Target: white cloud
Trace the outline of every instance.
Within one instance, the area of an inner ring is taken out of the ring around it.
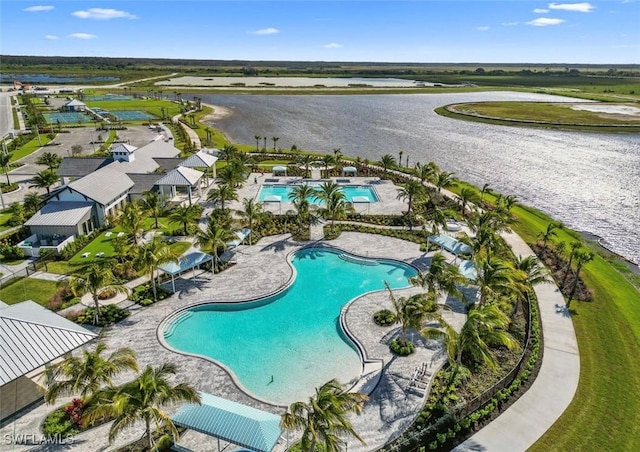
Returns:
[[[480,26],[476,27],[476,30],[481,31],[486,31],[490,30],[490,27],[488,26]]]
[[[500,24],[503,26],[515,26],[519,25],[519,22],[515,21],[517,22],[504,22]]]
[[[551,10],[547,9],[540,8],[536,8],[532,11],[537,14],[542,14],[547,13]]]
[[[72,15],[78,18],[84,19],[107,20],[115,19],[119,18],[134,19],[138,18],[134,15],[125,11],[117,10],[113,9],[95,8],[91,8],[87,10],[82,10],[73,12]]]
[[[45,39],[50,40],[58,40],[59,38],[58,36],[54,35],[47,34],[46,36],[45,34]]]
[[[23,11],[28,12],[43,12],[50,11],[54,9],[54,6],[46,5],[40,5],[36,6],[33,6],[23,9]]]
[[[565,22],[565,20],[556,18],[539,18],[526,23],[529,25],[542,27],[545,26],[550,26],[557,25],[561,24]]]
[[[67,36],[70,38],[78,39],[82,39],[86,40],[95,38],[96,36],[92,34],[86,33],[74,33]]]
[[[332,49],[338,48],[342,48],[343,47],[341,44],[332,42],[333,43],[329,43],[322,46],[325,48]]]
[[[271,35],[281,33],[279,32],[281,31],[276,28],[270,27],[270,28],[255,30],[257,31],[252,32],[252,34],[259,35]]]
[[[587,13],[592,11],[596,7],[586,2],[580,3],[568,3],[564,4],[552,3],[548,5],[549,9],[561,10]]]

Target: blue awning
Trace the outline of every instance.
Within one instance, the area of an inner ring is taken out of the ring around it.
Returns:
[[[461,274],[466,278],[470,280],[476,279],[478,275],[476,267],[473,261],[467,260],[462,260],[458,267]]]
[[[191,269],[201,264],[212,260],[212,256],[199,251],[193,251],[181,257],[178,262],[172,262],[160,265],[158,269],[170,275],[175,275]]]
[[[239,246],[244,240],[247,237],[251,234],[251,230],[247,228],[243,229],[234,233],[237,238],[234,240],[226,243],[227,247],[229,248],[233,248]]]
[[[202,404],[184,404],[172,418],[174,424],[206,434],[240,446],[248,448],[256,452],[271,452],[275,446],[281,434],[280,423],[280,416],[231,401],[209,394],[200,392]]]
[[[447,235],[441,234],[437,235],[429,236],[429,241],[435,244],[456,255],[461,254],[471,254],[472,250],[470,246],[455,239]]]

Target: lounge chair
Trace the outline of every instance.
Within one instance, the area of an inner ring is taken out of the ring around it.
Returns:
[[[104,252],[100,252],[96,254],[96,257],[101,258],[104,256]]]
[[[82,258],[86,258],[92,253],[88,252],[83,253],[82,256],[81,254]]]
[[[117,235],[117,237],[121,237],[125,235],[125,233],[123,232],[119,232]]]
[[[112,231],[110,231],[106,233],[105,236],[106,237],[110,237],[112,235]]]

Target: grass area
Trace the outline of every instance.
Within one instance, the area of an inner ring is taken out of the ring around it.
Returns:
[[[115,110],[134,110],[145,111],[153,115],[158,118],[162,118],[162,108],[165,107],[165,117],[170,117],[180,113],[180,105],[173,102],[164,100],[146,99],[135,99],[131,100],[88,101],[88,107],[98,107],[108,111]]]
[[[185,253],[191,246],[192,245],[190,242],[186,241],[179,241],[181,242],[177,242],[170,244],[170,248],[175,251],[179,253],[181,255]]]
[[[13,279],[9,284],[0,288],[0,299],[9,305],[30,299],[41,305],[46,306],[50,298],[54,295],[58,287],[57,282],[24,277]]]
[[[11,162],[14,162],[31,154],[39,149],[44,146],[52,140],[45,134],[40,134],[40,138],[36,137],[23,145],[18,149],[14,151],[12,155]]]
[[[117,228],[102,233],[81,250],[69,260],[69,264],[84,264],[97,261],[102,258],[95,257],[99,253],[104,253],[104,258],[112,257],[115,253],[114,249],[111,243],[112,240],[117,237],[118,232]],[[90,254],[86,257],[81,257],[86,253]],[[107,234],[111,234],[108,237]]]
[[[46,271],[50,273],[60,274],[64,275],[68,275],[80,272],[84,267],[84,265],[78,264],[74,265],[66,261],[52,261],[46,263]]]
[[[572,302],[572,317],[580,352],[580,379],[576,395],[568,408],[558,420],[530,450],[534,451],[557,450],[634,450],[640,437],[639,415],[640,411],[640,335],[640,311],[637,304],[640,294],[637,288],[611,263],[598,254],[594,260],[583,268],[583,278],[593,293],[593,302]],[[531,208],[516,206],[513,211],[519,220],[513,229],[530,243],[536,240],[537,233],[544,230],[553,219]],[[577,232],[565,229],[560,231],[555,241],[572,242],[581,236]],[[599,251],[595,246],[587,243],[595,251]]]
[[[8,225],[7,222],[11,217],[11,213],[9,213],[5,211],[6,212],[0,212],[0,231],[3,231],[12,227]]]
[[[19,120],[18,113],[16,108],[12,108],[12,110],[13,128],[16,130],[20,130],[20,125]]]

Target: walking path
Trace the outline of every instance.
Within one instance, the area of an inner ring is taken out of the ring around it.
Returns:
[[[556,304],[564,306],[564,298],[555,284],[541,284],[534,287],[538,302],[543,330],[544,348],[542,365],[535,381],[528,391],[500,416],[455,449],[456,452],[471,451],[525,451],[539,439],[556,421],[568,407],[577,389],[580,370],[578,346],[570,314],[566,309],[558,310]],[[502,234],[516,255],[527,256],[534,254],[527,244],[515,233]]]
[[[179,124],[188,135],[191,141],[196,147],[197,149],[201,149],[202,145],[199,136],[189,127],[185,124],[179,121],[181,114],[172,117],[172,122]],[[195,109],[186,113],[188,114],[195,111]]]

